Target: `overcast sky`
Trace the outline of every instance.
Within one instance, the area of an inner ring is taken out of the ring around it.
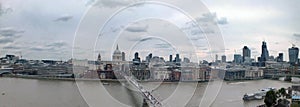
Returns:
[[[253,58],[260,55],[261,51],[261,43],[264,39],[267,43],[270,55],[277,56],[279,52],[284,52],[284,59],[288,59],[287,51],[291,44],[300,45],[297,41],[300,40],[300,15],[298,14],[300,1],[294,0],[287,1],[277,0],[217,0],[206,0],[202,1],[186,0],[162,1],[160,5],[146,3],[142,5],[127,6],[140,1],[138,0],[125,0],[123,1],[117,0],[14,0],[0,0],[0,55],[11,54],[21,55],[25,58],[30,59],[47,59],[66,60],[72,57],[72,48],[75,50],[73,57],[81,59],[93,59],[96,53],[100,53],[105,59],[109,60],[113,51],[118,43],[121,51],[127,52],[127,59],[132,59],[133,53],[137,51],[141,53],[143,59],[150,51],[154,54],[166,57],[170,54],[180,53],[184,57],[195,59],[197,58],[201,59],[212,60],[210,52],[215,51],[209,46],[222,47],[215,50],[225,50],[225,52],[216,52],[220,56],[224,54],[231,60],[234,53],[241,53],[241,49],[246,45],[251,49]],[[211,37],[210,34],[217,35],[222,38],[217,40]],[[201,28],[194,27],[194,20]],[[225,43],[224,47],[219,45],[222,45],[221,40]],[[212,25],[211,21],[215,21]]]

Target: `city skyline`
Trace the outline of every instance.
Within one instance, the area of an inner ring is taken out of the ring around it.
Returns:
[[[85,12],[90,5],[101,5],[106,14],[116,9],[127,5],[134,1],[110,1],[93,4],[93,0],[86,0],[70,2],[64,1],[58,4],[54,1],[45,1],[48,3],[33,1],[24,1],[12,0],[10,1],[1,1],[1,14],[0,18],[1,22],[0,28],[1,34],[1,55],[8,54],[22,54],[23,58],[34,59],[61,59],[66,60],[72,57],[72,48],[81,48],[81,54],[80,58],[94,59],[94,57],[85,53],[92,53],[96,54],[103,51],[100,49],[93,50],[93,46],[73,47],[72,45],[77,26]],[[244,1],[234,2],[227,2],[216,0],[212,1],[203,1],[212,14],[202,18],[214,19],[218,20],[218,25],[222,32],[225,44],[225,54],[228,60],[233,59],[233,55],[236,51],[241,54],[243,46],[248,46],[252,52],[252,56],[260,56],[260,42],[264,40],[269,44],[268,47],[270,55],[276,56],[279,53],[284,53],[284,60],[288,60],[288,48],[291,47],[291,42],[298,46],[297,40],[299,39],[299,22],[295,21],[296,13],[300,8],[294,5],[299,1],[284,2],[282,1],[254,1],[248,2]],[[154,30],[150,24],[158,24],[153,22],[144,22],[144,24],[135,24],[126,29],[127,35],[129,35]],[[198,50],[207,52],[207,47],[196,49]],[[112,52],[103,52],[103,56],[108,56]],[[173,1],[175,4],[179,4],[184,1]],[[133,36],[130,40],[139,39],[134,37]],[[85,41],[92,41],[90,37]],[[102,17],[100,21],[106,21]],[[290,22],[286,22],[283,20],[291,20]],[[214,53],[210,59],[214,59]],[[60,9],[54,7],[65,7]],[[187,4],[191,1],[185,1]],[[163,47],[166,45],[157,45]],[[104,5],[109,4],[109,6]],[[27,18],[29,16],[32,18]]]
[[[162,107],[166,106],[175,107],[281,107],[300,107],[300,60],[299,56],[300,40],[300,14],[300,0],[285,1],[280,0],[137,0],[0,0],[0,107],[38,107],[42,106],[65,107],[96,107],[100,106],[119,107]]]

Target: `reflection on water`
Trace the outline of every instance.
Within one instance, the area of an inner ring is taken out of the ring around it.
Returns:
[[[77,107],[100,106],[100,105],[123,106],[129,105],[130,106],[141,106],[142,98],[137,92],[129,90],[123,86],[119,83],[113,82],[109,83],[109,85],[105,85],[105,89],[98,81],[81,81],[76,84],[84,84],[85,88],[90,92],[83,92],[84,96],[85,97],[81,97],[75,82],[69,81],[43,80],[26,79],[14,78],[0,78],[0,92],[5,94],[0,94],[0,107]],[[270,87],[274,87],[278,88],[283,87],[288,87],[296,83],[292,83],[275,80],[254,80],[250,81],[224,82],[220,92],[211,107],[240,107],[244,106],[247,107],[251,107],[263,104],[263,100],[247,101],[242,101],[242,96],[246,93],[251,93],[255,92],[259,89]],[[153,90],[153,94],[159,94],[159,99],[167,99],[170,95],[174,94],[173,91],[177,88],[177,83],[163,83],[157,89]],[[207,83],[199,83],[195,92],[193,96],[190,100],[186,106],[199,106],[202,97],[206,87]],[[185,96],[183,95],[190,92],[181,89],[181,93],[175,93],[180,95],[178,96]],[[171,102],[175,104],[181,101],[183,97],[179,97],[174,99],[179,101],[177,102]],[[150,87],[155,83],[141,83],[146,86]],[[189,83],[184,83],[186,90],[189,90]],[[84,99],[92,101],[92,103],[86,103]],[[294,79],[293,77],[294,82],[299,81],[300,79]]]

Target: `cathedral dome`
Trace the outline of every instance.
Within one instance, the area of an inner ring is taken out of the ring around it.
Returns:
[[[119,50],[115,50],[113,54],[121,54],[121,51]]]
[[[121,61],[122,59],[122,53],[119,49],[117,44],[117,47],[115,51],[114,52],[112,58],[113,56],[112,60],[113,58],[113,61]]]

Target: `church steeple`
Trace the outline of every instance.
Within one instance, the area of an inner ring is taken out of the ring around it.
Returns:
[[[119,50],[118,43],[116,49],[117,50]]]
[[[98,59],[96,60],[101,61],[101,56],[99,52],[98,57]]]

